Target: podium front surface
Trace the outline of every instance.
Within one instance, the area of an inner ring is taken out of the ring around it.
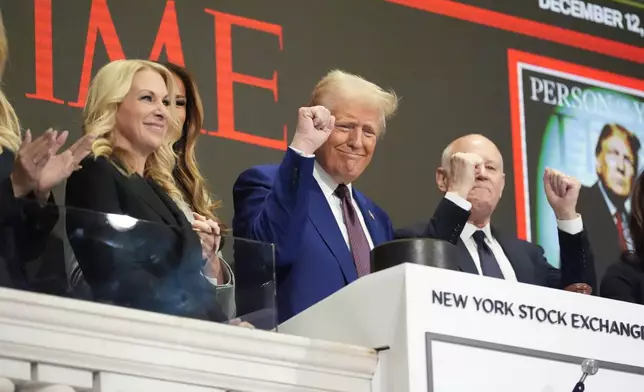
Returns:
[[[372,392],[384,392],[521,391],[550,392],[571,391],[582,375],[581,364],[584,359],[595,359],[599,364],[600,372],[585,379],[586,392],[641,390],[644,380],[644,307],[575,293],[412,264],[403,264],[364,277],[280,325],[279,332],[369,347],[379,351],[379,362],[373,379]]]

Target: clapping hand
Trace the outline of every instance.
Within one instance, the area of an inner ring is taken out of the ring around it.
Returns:
[[[51,190],[62,181],[66,179],[76,170],[80,169],[80,163],[91,151],[92,145],[95,139],[95,135],[85,135],[79,139],[69,148],[61,154],[51,156],[42,169],[39,179],[36,186],[36,195],[48,195]]]
[[[63,146],[68,137],[68,131],[59,132],[49,128],[44,134],[32,141],[32,136],[30,130],[27,131],[19,149],[16,154],[14,166],[11,176],[12,185],[15,197],[22,197],[33,191],[41,202],[46,201],[51,189],[67,178],[77,168],[80,161],[90,153],[94,137],[88,134],[80,139],[66,151],[57,155],[58,150]]]

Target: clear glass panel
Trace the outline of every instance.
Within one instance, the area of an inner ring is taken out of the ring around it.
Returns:
[[[52,205],[40,206],[34,202],[25,201],[12,206],[11,211],[1,210],[0,225],[0,285],[13,288],[192,318],[272,330],[276,327],[274,253],[274,245],[232,237],[223,237],[218,253],[204,251],[199,238],[190,226],[179,227],[138,220],[124,215],[106,214]]]

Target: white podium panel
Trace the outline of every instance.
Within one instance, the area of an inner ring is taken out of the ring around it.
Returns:
[[[377,363],[377,353],[371,349],[219,324],[94,303],[0,288],[0,392],[165,392],[298,392],[302,391],[329,392],[370,392],[370,386]]]
[[[428,391],[436,392],[449,391],[544,392],[570,392],[581,376],[580,365],[583,359],[570,356],[565,356],[549,353],[468,340],[428,334]],[[644,383],[644,375],[606,369],[604,363],[599,366],[603,367],[595,376],[588,376],[585,382],[586,391],[632,391],[641,390]]]
[[[476,354],[489,378],[516,380],[515,367],[500,366],[492,373],[494,361],[502,355],[510,362],[521,357],[539,367],[535,375],[541,383],[528,390],[543,391],[570,391],[581,376],[581,361],[586,358],[599,360],[601,372],[587,379],[589,385],[643,385],[644,363],[644,307],[570,292],[411,264],[404,264],[362,278],[281,325],[280,332],[370,347],[386,352],[386,364],[379,364],[373,391],[460,391],[462,387],[475,385],[475,380],[463,366],[449,371],[441,367],[428,372],[438,361],[427,361],[427,333],[479,343],[466,345],[453,340],[437,344],[436,352],[442,355],[454,349],[452,360],[438,366],[458,365],[459,357],[466,364],[463,350]],[[507,389],[498,389],[500,384],[472,389],[479,391],[516,391],[517,384],[507,384]],[[438,371],[444,371],[451,380],[457,373],[468,380],[453,381],[473,384],[457,384],[452,388]],[[551,374],[552,367],[560,370]]]

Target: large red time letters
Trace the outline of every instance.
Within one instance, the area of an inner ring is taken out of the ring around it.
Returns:
[[[215,53],[218,126],[217,130],[202,130],[202,133],[269,148],[285,150],[287,146],[287,128],[284,124],[282,138],[276,139],[260,136],[236,130],[234,121],[235,103],[233,92],[233,84],[239,83],[269,90],[273,93],[274,101],[278,101],[277,71],[273,72],[272,78],[266,79],[240,73],[233,71],[232,56],[232,42],[231,31],[233,25],[276,35],[279,41],[279,50],[283,49],[282,27],[278,25],[207,9],[203,10],[214,17]],[[106,0],[92,0],[78,96],[74,102],[66,102],[56,97],[54,91],[52,41],[52,0],[34,0],[35,34],[35,92],[26,94],[28,98],[42,100],[62,105],[66,104],[72,107],[80,107],[84,106],[92,73],[93,61],[98,35],[100,34],[110,60],[114,60],[126,58],[114,25]],[[158,60],[164,47],[168,60],[179,65],[185,65],[183,51],[176,14],[175,1],[168,0],[149,57],[153,61]]]

